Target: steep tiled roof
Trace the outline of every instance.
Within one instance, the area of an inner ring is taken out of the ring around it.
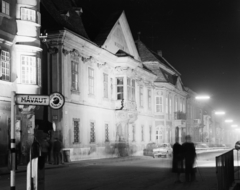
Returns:
[[[121,15],[122,13],[122,11],[118,11],[116,12],[115,12],[111,15],[110,15],[108,20],[105,23],[101,29],[99,33],[94,41],[94,42],[100,46],[102,46],[106,40],[113,27]]]
[[[82,22],[81,16],[76,13],[75,9],[72,5],[71,0],[42,0],[41,2],[43,6],[41,7],[45,9],[48,14],[47,16],[42,15],[43,20],[42,21],[43,29],[45,30],[49,30],[66,28],[88,39],[89,39]]]
[[[173,75],[169,73],[160,67],[160,65],[163,65],[171,70],[175,71],[178,75],[179,74],[165,59],[156,53],[150,50],[139,40],[136,41],[136,46],[138,50],[139,54],[144,65],[149,69],[155,74],[158,76],[158,77],[155,82],[167,82],[172,84],[175,85],[177,80],[177,75]]]

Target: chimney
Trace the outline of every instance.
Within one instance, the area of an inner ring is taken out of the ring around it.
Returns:
[[[157,50],[157,54],[162,57],[162,50]]]
[[[82,8],[80,7],[73,7],[74,10],[80,17],[83,12]]]

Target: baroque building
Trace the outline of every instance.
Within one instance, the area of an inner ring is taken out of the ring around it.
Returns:
[[[0,51],[1,55],[0,72],[0,120],[1,124],[0,129],[0,165],[6,165],[8,161],[10,138],[10,124],[11,120],[10,116],[11,100],[11,94],[14,90],[18,94],[39,94],[41,91],[41,52],[39,36],[41,23],[40,6],[40,0],[2,0],[0,3],[1,7],[0,11]],[[16,139],[17,149],[27,156],[26,148],[27,150],[33,138],[33,130],[35,126],[35,112],[34,114],[35,107],[31,106],[22,106],[18,105],[16,112]]]
[[[177,140],[182,142],[186,131],[186,98],[187,94],[181,81],[181,74],[160,55],[150,51],[139,39],[135,44],[124,12],[119,12],[111,15],[94,40],[90,40],[84,28],[81,17],[82,12],[81,8],[75,6],[70,1],[42,0],[42,31],[47,33],[43,42],[43,62],[44,74],[43,81],[44,85],[42,90],[44,94],[50,94],[57,91],[63,94],[65,98],[65,104],[61,110],[45,110],[43,119],[53,123],[56,129],[52,134],[52,138],[57,137],[61,139],[65,150],[70,151],[70,160],[77,160],[113,156],[112,147],[117,142],[125,142],[131,145],[132,153],[141,154],[147,143],[152,142],[162,143],[166,142],[173,143]],[[49,24],[44,24],[46,19]]]

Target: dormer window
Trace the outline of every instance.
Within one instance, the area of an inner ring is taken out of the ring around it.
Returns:
[[[7,2],[3,0],[2,1],[2,13],[9,15],[10,15],[10,4]]]
[[[21,20],[29,21],[36,22],[36,11],[32,9],[26,8],[21,8]]]

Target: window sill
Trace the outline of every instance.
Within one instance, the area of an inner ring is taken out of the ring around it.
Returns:
[[[5,18],[11,19],[12,17],[11,16],[4,13],[0,12],[0,16],[3,17],[7,17]]]
[[[20,19],[16,21],[19,22],[19,21],[26,24],[35,26],[40,27],[40,24],[36,23],[37,22],[23,20]]]
[[[88,97],[95,98],[95,95],[93,94],[88,94]]]
[[[78,94],[79,96],[80,92],[77,90],[73,90],[72,88],[71,93],[74,94]]]

